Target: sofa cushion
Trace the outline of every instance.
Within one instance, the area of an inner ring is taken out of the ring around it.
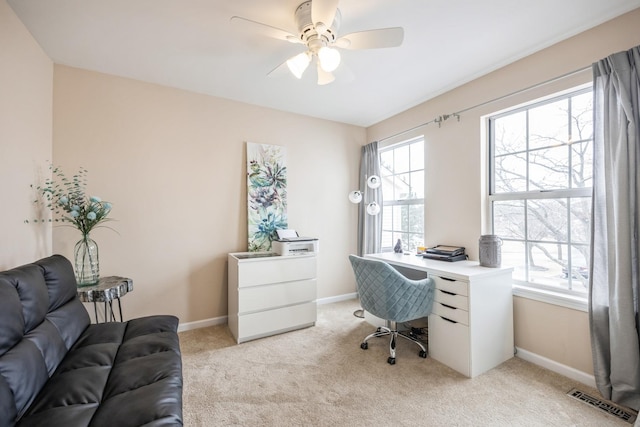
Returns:
[[[0,426],[12,425],[14,420],[22,416],[58,366],[70,348],[90,322],[86,311],[76,296],[76,284],[71,263],[65,258],[58,254],[33,263],[0,273],[0,345],[0,396],[11,396],[9,406],[3,398],[2,408],[12,406],[5,414],[4,409],[0,417]]]
[[[178,319],[172,316],[151,316],[121,323],[92,324],[82,334],[18,425],[23,426],[47,426],[54,425],[77,426],[139,426],[182,425],[182,388],[181,359],[177,331]]]

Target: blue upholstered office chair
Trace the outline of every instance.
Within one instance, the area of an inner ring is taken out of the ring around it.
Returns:
[[[361,348],[367,350],[369,338],[390,335],[390,355],[387,361],[391,365],[395,364],[396,352],[396,342],[398,335],[417,344],[421,349],[418,354],[423,358],[427,358],[427,348],[412,335],[397,330],[397,323],[402,323],[428,316],[431,313],[435,291],[435,284],[433,279],[427,278],[420,280],[414,280],[408,279],[386,262],[350,255],[349,259],[354,271],[361,305],[364,310],[386,321],[386,327],[380,327],[373,333],[367,336],[361,344]]]

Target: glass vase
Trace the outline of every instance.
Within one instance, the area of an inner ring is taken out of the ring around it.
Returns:
[[[74,249],[75,273],[77,284],[79,286],[89,286],[97,284],[99,279],[99,265],[98,244],[87,235],[84,235],[82,239],[77,242]]]

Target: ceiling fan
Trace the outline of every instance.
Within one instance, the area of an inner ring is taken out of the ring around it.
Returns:
[[[396,27],[370,30],[351,33],[338,37],[338,32],[341,21],[341,14],[338,8],[338,0],[309,0],[299,5],[294,13],[294,17],[298,30],[298,36],[287,31],[273,26],[234,15],[231,20],[234,25],[243,27],[248,31],[259,33],[266,36],[306,46],[306,50],[288,59],[285,63],[293,75],[299,79],[311,63],[315,60],[318,74],[318,85],[324,85],[332,82],[336,79],[332,73],[340,64],[341,57],[340,52],[337,48],[354,50],[396,47],[402,44],[404,36],[404,28]]]

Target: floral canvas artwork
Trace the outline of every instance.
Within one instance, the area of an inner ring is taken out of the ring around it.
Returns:
[[[265,251],[271,251],[271,242],[276,236],[276,229],[287,229],[287,185],[286,152],[285,148],[281,146],[251,143],[247,142],[247,174],[248,196],[248,252]]]

